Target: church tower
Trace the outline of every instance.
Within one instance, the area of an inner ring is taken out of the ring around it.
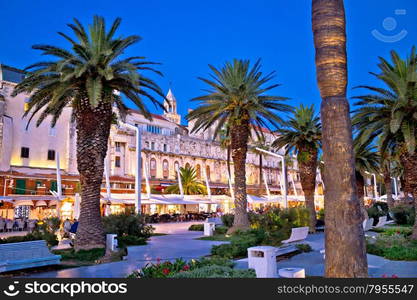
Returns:
[[[175,97],[170,88],[169,90],[164,101],[164,106],[165,110],[163,116],[167,119],[177,124],[180,124],[181,120],[181,116],[177,113],[177,102]]]

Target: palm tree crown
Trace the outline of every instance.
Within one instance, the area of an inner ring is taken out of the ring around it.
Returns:
[[[373,139],[378,136],[380,137],[381,151],[386,151],[388,147],[393,146],[401,147],[405,151],[414,153],[416,145],[417,115],[417,58],[414,46],[410,56],[405,60],[401,59],[395,51],[391,51],[392,64],[380,56],[380,62],[378,66],[380,70],[380,74],[370,73],[387,86],[383,88],[368,86],[358,86],[374,93],[355,97],[360,100],[356,104],[358,107],[354,112],[353,124],[360,133],[360,137],[363,142],[368,139]]]
[[[279,86],[279,84],[264,85],[274,78],[275,72],[272,72],[264,76],[260,70],[261,64],[259,59],[251,68],[249,60],[239,60],[235,59],[232,63],[227,62],[220,70],[210,64],[209,66],[213,74],[210,75],[211,79],[198,78],[207,84],[211,87],[207,90],[207,94],[191,100],[200,102],[199,107],[188,114],[187,120],[196,120],[195,125],[192,131],[195,132],[208,129],[212,125],[216,124],[213,139],[221,131],[225,124],[230,128],[245,121],[257,125],[251,127],[258,135],[262,135],[261,127],[269,127],[268,122],[276,127],[285,123],[283,119],[273,112],[286,112],[291,111],[291,106],[281,103],[287,97],[265,95],[265,93]]]
[[[308,106],[301,105],[295,109],[293,116],[291,116],[287,122],[287,127],[279,130],[279,137],[273,142],[273,146],[279,148],[287,147],[286,148],[287,153],[291,153],[298,154],[301,158],[303,155],[302,151],[318,150],[321,146],[321,124],[319,116],[315,114],[314,105]]]
[[[203,183],[198,180],[195,168],[191,167],[184,167],[186,168],[181,167],[180,170],[180,176],[183,188],[184,194],[186,195],[190,195],[207,194],[207,190]],[[176,184],[169,186],[166,190],[167,193],[179,194],[180,193],[179,184]]]
[[[120,57],[127,48],[142,39],[138,36],[134,35],[123,38],[114,36],[121,22],[121,18],[117,18],[107,32],[104,19],[95,15],[93,24],[89,28],[89,34],[78,20],[74,18],[74,24],[68,24],[75,36],[76,40],[62,32],[58,33],[72,45],[70,50],[48,45],[36,45],[32,48],[42,51],[42,55],[47,55],[58,58],[54,61],[46,61],[33,64],[26,68],[29,72],[27,77],[15,88],[14,95],[24,92],[32,93],[29,103],[29,109],[25,114],[31,113],[31,120],[38,111],[43,110],[37,121],[37,126],[49,115],[53,115],[52,126],[54,126],[64,108],[69,105],[73,107],[75,113],[87,106],[97,108],[101,102],[109,102],[117,106],[122,116],[126,113],[127,109],[117,91],[132,101],[147,118],[151,118],[151,114],[147,110],[141,97],[145,97],[158,106],[163,107],[149,91],[154,92],[163,97],[161,90],[153,81],[137,72],[145,69],[160,74],[160,72],[148,66],[156,63],[144,61],[144,57],[130,57],[122,59]]]

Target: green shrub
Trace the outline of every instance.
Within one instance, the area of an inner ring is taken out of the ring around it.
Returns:
[[[72,249],[70,250],[54,251],[55,254],[61,255],[63,261],[64,260],[76,260],[86,262],[93,262],[99,259],[105,255],[105,249],[103,248],[93,248],[95,249],[85,250],[80,250],[76,252]]]
[[[391,235],[383,233],[379,235],[374,239],[367,239],[367,251],[368,253],[384,257],[385,258],[393,260],[417,260],[417,242],[409,239],[409,238],[400,232]]]
[[[400,205],[393,207],[391,210],[391,212],[395,221],[398,225],[414,225],[415,217],[415,209],[412,207],[405,205]]]
[[[147,239],[150,237],[153,232],[154,228],[151,226],[146,224],[146,217],[141,215],[137,215],[128,212],[120,214],[115,214],[103,217],[102,220],[104,228],[106,234],[117,234],[118,238],[127,235],[131,236],[140,237]]]
[[[48,232],[46,232],[34,231],[33,233],[29,233],[24,236],[12,236],[7,238],[1,239],[0,240],[0,244],[13,243],[32,241],[39,240],[44,240],[46,241],[48,246],[54,246],[58,245],[58,240],[56,235],[52,233]]]
[[[233,226],[234,218],[234,214],[233,214],[227,213],[229,214],[225,214],[221,216],[221,218],[223,225],[229,228]]]
[[[388,213],[388,208],[387,203],[383,202],[375,202],[371,207],[367,209],[367,211],[369,218],[373,218],[374,220],[374,224],[372,225],[376,225],[378,222],[379,217],[384,216],[386,216]]]
[[[232,260],[222,257],[216,256],[212,256],[210,257],[204,257],[198,260],[192,260],[191,263],[192,266],[191,269],[198,268],[215,265],[218,266],[222,266],[226,267],[233,268],[235,264]]]
[[[119,248],[124,248],[128,246],[139,245],[145,245],[147,244],[146,240],[148,240],[144,237],[141,237],[129,235],[125,235],[123,236],[119,236],[117,237],[118,245]]]
[[[204,224],[195,224],[191,225],[188,229],[190,231],[204,231]]]
[[[213,265],[211,266],[207,266],[189,271],[181,272],[168,276],[171,278],[256,278],[256,274],[253,269],[243,270],[236,270],[229,267]]]
[[[308,244],[296,244],[295,246],[299,251],[304,252],[311,252],[312,250],[311,246]]]

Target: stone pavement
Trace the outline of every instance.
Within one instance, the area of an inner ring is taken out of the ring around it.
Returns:
[[[192,224],[196,224],[199,222],[185,222],[181,223],[155,224],[156,232],[161,233],[167,233],[168,235],[152,237],[146,246],[134,246],[128,247],[128,253],[127,260],[116,262],[90,266],[61,270],[57,271],[33,274],[29,277],[46,278],[122,278],[135,270],[144,266],[150,262],[155,262],[159,259],[164,260],[174,260],[177,258],[191,259],[196,258],[210,254],[212,245],[218,245],[225,242],[197,240],[194,239],[202,236],[202,232],[187,231],[188,227]]]

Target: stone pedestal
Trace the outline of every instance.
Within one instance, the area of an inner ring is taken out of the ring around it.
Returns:
[[[305,278],[305,269],[303,268],[281,268],[283,269],[279,269],[279,276],[282,278]]]
[[[205,222],[204,225],[204,236],[213,236],[215,228],[215,223],[207,222]]]

